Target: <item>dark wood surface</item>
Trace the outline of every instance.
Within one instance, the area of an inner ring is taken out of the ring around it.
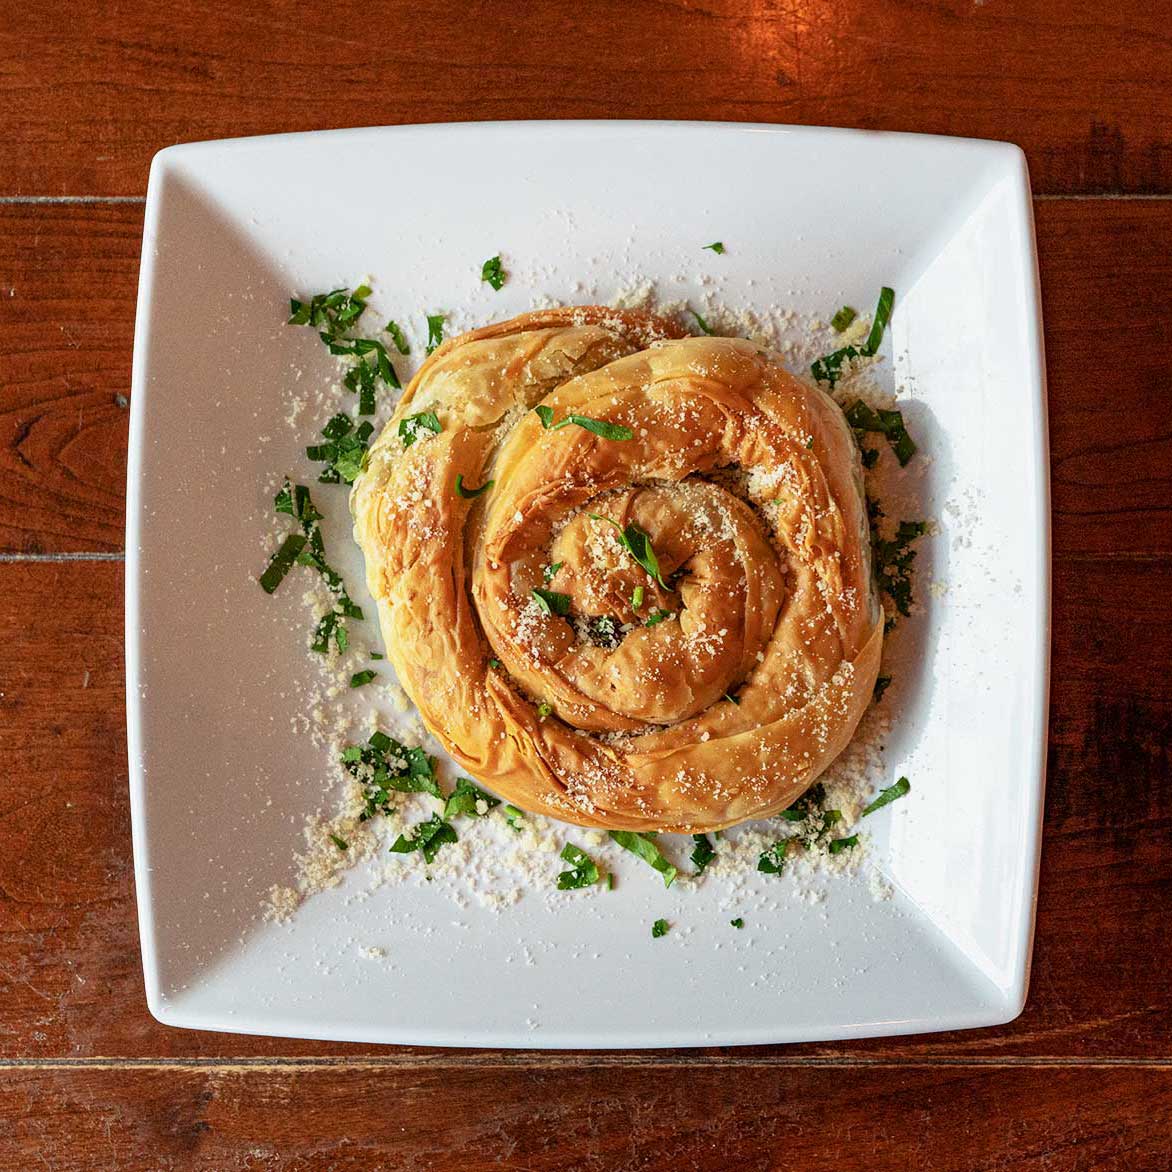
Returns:
[[[92,4],[49,2],[0,10],[0,735],[0,1169],[696,1168],[1161,1170],[1172,1168],[1172,616],[1172,316],[1172,57],[1172,24],[1154,3],[834,2],[469,5]],[[852,125],[1006,138],[1026,147],[1034,181],[1046,322],[1054,511],[1054,631],[1047,812],[1033,984],[1024,1015],[998,1030],[791,1047],[596,1055],[436,1051],[276,1040],[165,1029],[143,1004],[133,903],[123,705],[121,561],[129,372],[143,196],[150,155],[175,140],[364,123],[545,116],[706,118]]]

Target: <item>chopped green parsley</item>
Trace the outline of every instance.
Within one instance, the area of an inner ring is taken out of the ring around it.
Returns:
[[[610,838],[623,848],[645,861],[663,876],[665,887],[670,887],[678,873],[677,869],[668,862],[651,835],[628,831],[609,831]]]
[[[458,815],[467,815],[481,817],[500,804],[499,800],[482,790],[469,778],[460,777],[457,781],[456,787],[446,800],[443,812],[443,819],[448,820]]]
[[[409,853],[417,851],[422,853],[426,863],[430,864],[444,844],[458,842],[458,837],[453,827],[441,818],[440,814],[434,814],[427,822],[419,823],[414,826],[410,837],[400,834],[390,848],[391,853]]]
[[[535,588],[530,592],[543,614],[564,616],[570,611],[571,596],[564,593]]]
[[[274,554],[265,570],[259,578],[259,583],[266,593],[272,594],[295,563],[306,543],[306,537],[301,534],[291,534],[285,538],[282,544]]]
[[[866,816],[897,800],[910,792],[910,783],[906,777],[902,777],[890,786],[882,789],[879,794],[862,812],[862,816]]]
[[[355,427],[351,417],[340,413],[331,418],[322,430],[324,442],[306,447],[306,455],[311,460],[325,463],[326,467],[318,477],[319,483],[351,483],[367,468],[369,442],[374,430],[373,425],[368,420]]]
[[[545,430],[556,431],[572,424],[580,427],[602,438],[618,441],[625,441],[633,438],[634,433],[629,427],[568,412],[566,418],[555,424],[553,408],[543,405],[539,405],[534,408]]]
[[[713,336],[715,332],[709,325],[703,316],[698,312],[689,306],[689,311],[695,319],[702,333],[708,336]]]
[[[394,320],[389,320],[385,327],[385,332],[390,335],[395,346],[399,353],[405,356],[409,354],[410,349],[402,329]]]
[[[604,522],[610,525],[617,531],[619,543],[648,574],[665,590],[669,588],[661,573],[657,556],[652,546],[650,535],[636,523],[630,523],[625,528],[611,518],[598,514],[588,513],[591,519]]]
[[[476,488],[465,488],[463,481],[463,474],[457,474],[455,482],[455,492],[457,496],[463,499],[474,499],[493,487],[495,480],[491,479],[480,486]]]
[[[901,466],[906,466],[918,449],[906,429],[901,411],[874,408],[859,399],[845,412],[846,418],[858,438],[870,433],[881,434],[887,438]],[[878,453],[867,463],[867,452],[874,449],[863,449],[865,467],[872,467],[878,457]]]
[[[483,262],[481,273],[481,281],[488,283],[496,292],[501,289],[507,278],[507,272],[503,269],[501,258],[499,254]]]
[[[706,834],[693,834],[694,848],[690,856],[691,861],[696,868],[696,875],[702,874],[717,854]]]
[[[869,335],[862,347],[848,346],[839,349],[815,361],[810,368],[815,380],[827,382],[832,388],[841,375],[842,367],[849,359],[873,356],[879,348],[893,308],[894,292],[890,287],[883,287],[880,293]]]
[[[655,920],[652,926],[651,932],[652,938],[662,938],[669,930],[669,923],[663,918]]]
[[[596,863],[583,851],[575,845],[567,843],[560,852],[560,858],[571,865],[571,869],[560,873],[557,878],[557,889],[562,890],[578,889],[593,885],[599,881],[600,871]]]
[[[442,795],[436,776],[433,759],[420,747],[406,747],[383,732],[376,730],[365,744],[346,746],[341,756],[341,762],[346,771],[363,787],[364,807],[360,820],[364,821],[380,813],[388,813],[392,808],[391,792],[426,793],[442,800]]]
[[[428,337],[426,347],[426,354],[430,355],[444,341],[444,326],[446,315],[442,314],[426,315],[428,330]]]
[[[409,447],[415,442],[421,431],[429,431],[435,434],[441,433],[442,427],[436,413],[428,411],[415,414],[402,419],[398,426],[398,432],[404,448]]]
[[[833,330],[838,333],[842,333],[846,328],[850,326],[857,316],[857,312],[852,307],[843,305],[833,316],[830,323]]]
[[[879,587],[891,600],[899,614],[905,617],[910,616],[912,601],[912,565],[916,556],[912,543],[926,532],[927,526],[925,522],[915,521],[901,521],[892,540],[879,538],[873,542],[874,569]]]
[[[858,835],[856,834],[850,836],[834,840],[830,842],[828,847],[830,854],[836,855],[850,849],[854,848],[858,843]]]
[[[786,853],[788,849],[789,839],[781,839],[762,851],[758,858],[757,871],[769,874],[780,874],[784,867]]]
[[[292,484],[287,478],[274,499],[275,511],[292,517],[300,523],[302,533],[286,538],[260,578],[260,586],[271,594],[287,573],[292,564],[305,565],[317,570],[335,598],[333,607],[319,620],[311,641],[312,650],[322,653],[326,652],[332,639],[340,653],[348,648],[348,636],[344,618],[364,618],[361,608],[351,599],[339,574],[327,563],[319,523],[323,516],[313,502],[307,487]]]

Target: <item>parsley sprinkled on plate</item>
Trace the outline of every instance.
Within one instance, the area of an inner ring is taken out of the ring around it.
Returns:
[[[631,599],[631,604],[633,609],[637,609],[642,606],[644,601],[645,589],[643,585],[639,585],[633,588]]]
[[[737,918],[730,920],[730,925],[738,929],[742,929],[744,926],[744,919],[738,916]]]
[[[349,686],[352,688],[357,688],[368,684],[378,677],[378,671],[371,669],[366,669],[353,674],[351,677]]]
[[[393,388],[399,389],[401,385],[384,345],[377,340],[361,338],[353,339],[344,339],[324,333],[319,335],[330,353],[336,356],[351,356],[361,359],[373,355],[373,366],[379,378]],[[343,381],[351,391],[359,389],[358,384]]]
[[[266,593],[272,594],[295,563],[306,542],[305,536],[301,534],[293,534],[286,537],[271,559],[265,570],[259,578],[259,583]]]
[[[428,330],[428,336],[425,354],[430,355],[444,341],[444,326],[447,315],[442,314],[426,315]]]
[[[334,598],[334,605],[319,621],[312,636],[311,647],[315,652],[326,653],[332,640],[340,653],[348,647],[348,635],[344,618],[364,618],[362,610],[350,597],[340,575],[325,561],[325,551],[319,523],[323,516],[313,503],[308,487],[292,484],[287,478],[274,499],[275,512],[293,517],[299,523],[303,532],[286,537],[259,580],[262,589],[271,594],[284,578],[293,564],[308,566],[318,571]]]
[[[906,777],[901,777],[891,786],[883,788],[880,793],[862,812],[862,816],[866,816],[897,800],[910,792],[910,783]]]
[[[663,609],[656,609],[646,620],[644,625],[648,627],[654,626],[664,621],[673,617],[675,612]]]
[[[560,873],[557,879],[557,889],[566,890],[583,888],[598,883],[600,871],[596,863],[583,851],[575,845],[567,843],[563,848],[559,857],[571,865],[571,869]]]
[[[696,868],[696,875],[702,874],[717,854],[706,834],[693,834],[694,848],[690,856],[691,861]]]
[[[456,787],[447,798],[443,812],[443,819],[448,820],[458,815],[466,815],[480,817],[486,816],[492,808],[500,805],[500,801],[481,789],[470,779],[461,777],[457,781]]]
[[[842,367],[848,360],[859,357],[870,357],[878,352],[893,308],[894,292],[890,287],[882,287],[869,334],[862,347],[846,346],[816,360],[811,367],[811,373],[816,380],[827,382],[832,388],[841,376]]]
[[[665,887],[670,887],[678,873],[677,869],[669,863],[654,840],[650,835],[627,831],[610,831],[608,836],[621,847],[645,861],[663,876]]]
[[[503,813],[507,823],[515,831],[520,832],[525,820],[523,812],[515,806],[511,805],[505,805],[503,809]]]
[[[501,289],[507,278],[507,272],[503,270],[501,258],[499,254],[483,262],[481,273],[481,281],[488,283],[496,292]]]
[[[543,579],[547,586],[561,568],[565,562],[557,562],[543,567]]]
[[[353,357],[356,361],[343,378],[343,386],[359,395],[359,415],[374,414],[377,384],[380,380],[391,388],[400,389],[401,384],[384,344],[374,339],[348,337],[367,307],[366,299],[371,291],[368,285],[360,285],[352,292],[343,288],[313,296],[308,302],[292,299],[288,324],[307,326],[318,330],[320,339],[332,355]],[[400,345],[400,353],[408,352]]]
[[[388,813],[392,807],[391,792],[425,793],[442,800],[442,795],[435,773],[434,760],[420,747],[407,747],[380,731],[375,731],[365,744],[347,746],[339,758],[344,768],[363,787],[364,807],[359,819],[364,821],[380,813]]]
[[[346,852],[348,850],[349,846],[348,842],[332,832],[328,835],[337,849],[342,852]]]
[[[830,323],[833,330],[837,333],[841,333],[850,326],[857,316],[857,311],[851,307],[843,305],[833,316]]]
[[[670,924],[663,918],[655,920],[652,926],[651,932],[652,938],[660,938],[666,934],[669,930]]]
[[[353,419],[344,414],[337,414],[323,427],[322,434],[325,442],[306,447],[306,455],[310,460],[324,462],[326,467],[319,476],[319,483],[351,483],[367,468],[369,440],[373,434],[373,426],[368,420],[355,427]]]
[[[414,825],[410,838],[401,833],[390,848],[391,853],[410,853],[416,851],[422,852],[426,863],[431,864],[440,848],[445,844],[458,842],[458,837],[454,828],[438,814],[434,814],[428,821]]]
[[[850,836],[834,840],[830,842],[828,847],[830,854],[835,855],[854,848],[859,842],[858,835],[855,834]]]
[[[291,313],[287,324],[309,326],[332,335],[344,334],[357,320],[366,309],[366,299],[371,291],[369,286],[360,285],[352,292],[344,288],[336,289],[328,293],[315,295],[307,302],[291,298],[290,305]]]
[[[881,539],[875,541],[873,547],[876,577],[880,588],[893,602],[899,614],[906,617],[910,616],[912,600],[912,564],[917,554],[911,544],[926,532],[927,526],[925,522],[915,521],[901,521],[892,540]]]
[[[874,409],[860,399],[845,412],[847,420],[858,436],[873,433],[883,434],[887,439],[902,467],[906,465],[918,449],[906,429],[901,411],[896,410]],[[864,466],[871,467],[878,458],[877,453],[869,465],[864,456]]]
[[[709,250],[719,255],[726,252],[725,246],[722,241],[717,241],[703,246],[704,249]]]
[[[758,858],[757,871],[769,874],[780,874],[784,868],[786,854],[788,849],[789,839],[781,839],[762,851]]]
[[[399,353],[405,356],[409,354],[410,350],[404,334],[400,326],[393,320],[389,320],[385,327],[385,332],[390,335],[395,346]]]

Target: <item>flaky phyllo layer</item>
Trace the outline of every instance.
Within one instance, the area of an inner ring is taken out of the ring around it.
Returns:
[[[467,772],[519,806],[583,825],[644,830],[709,830],[786,808],[844,748],[870,699],[879,667],[883,625],[871,578],[861,467],[850,430],[833,400],[785,372],[777,355],[746,340],[682,336],[674,325],[643,315],[587,306],[530,314],[449,340],[425,361],[373,449],[351,497],[356,529],[393,666],[429,728]]]

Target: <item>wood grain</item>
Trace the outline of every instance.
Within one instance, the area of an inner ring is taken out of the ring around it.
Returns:
[[[991,3],[906,0],[878,5],[862,0],[664,0],[637,6],[614,0],[535,0],[527,5],[421,0],[413,4],[344,0],[325,6],[209,0],[195,7],[48,0],[34,6],[6,4],[0,17],[0,100],[5,112],[0,138],[0,194],[142,194],[152,153],[176,141],[365,124],[519,118],[681,118],[841,125],[1008,139],[1025,147],[1039,192],[1163,192],[1172,189],[1172,44],[1165,7],[1140,0]]]
[[[0,549],[19,552],[120,549],[123,541],[126,449],[131,355],[142,207],[77,205],[29,206],[0,205]]]
[[[934,1172],[1166,1172],[1172,1120],[1172,1069],[1156,1068],[1021,1070],[948,1066],[876,1070],[595,1066],[586,1058],[580,1065],[528,1070],[459,1065],[401,1073],[383,1068],[14,1070],[0,1073],[0,1109],[15,1149],[42,1152],[45,1167],[98,1172],[141,1168],[197,1170],[265,1169],[269,1172],[505,1169],[529,1172],[672,1169],[681,1172],[724,1172],[728,1169],[847,1168],[883,1172],[930,1169]],[[0,1155],[0,1169],[25,1167]]]
[[[111,562],[0,563],[0,644],[8,650],[0,696],[0,750],[9,770],[0,797],[0,1058],[152,1057],[426,1053],[196,1033],[162,1028],[145,1011],[135,925],[126,791],[121,624],[122,566]],[[1167,687],[1167,664],[1172,658],[1172,615],[1167,606],[1168,572],[1149,560],[1062,560],[1056,564],[1049,792],[1032,994],[1023,1017],[1000,1029],[912,1038],[785,1048],[784,1055],[811,1057],[1054,1057],[1067,1058],[1172,1057],[1172,970],[1160,960],[1172,935],[1172,699]],[[709,1050],[689,1060],[715,1060],[721,1053]],[[757,1051],[728,1051],[739,1061]]]
[[[127,416],[121,399],[129,393],[130,357],[142,211],[137,205],[0,205],[0,294],[12,290],[0,307],[0,552],[107,551],[121,549]],[[1080,557],[1172,556],[1172,383],[1167,374],[1172,349],[1172,317],[1159,310],[1172,283],[1172,201],[1060,201],[1036,204],[1049,375],[1055,556]]]

